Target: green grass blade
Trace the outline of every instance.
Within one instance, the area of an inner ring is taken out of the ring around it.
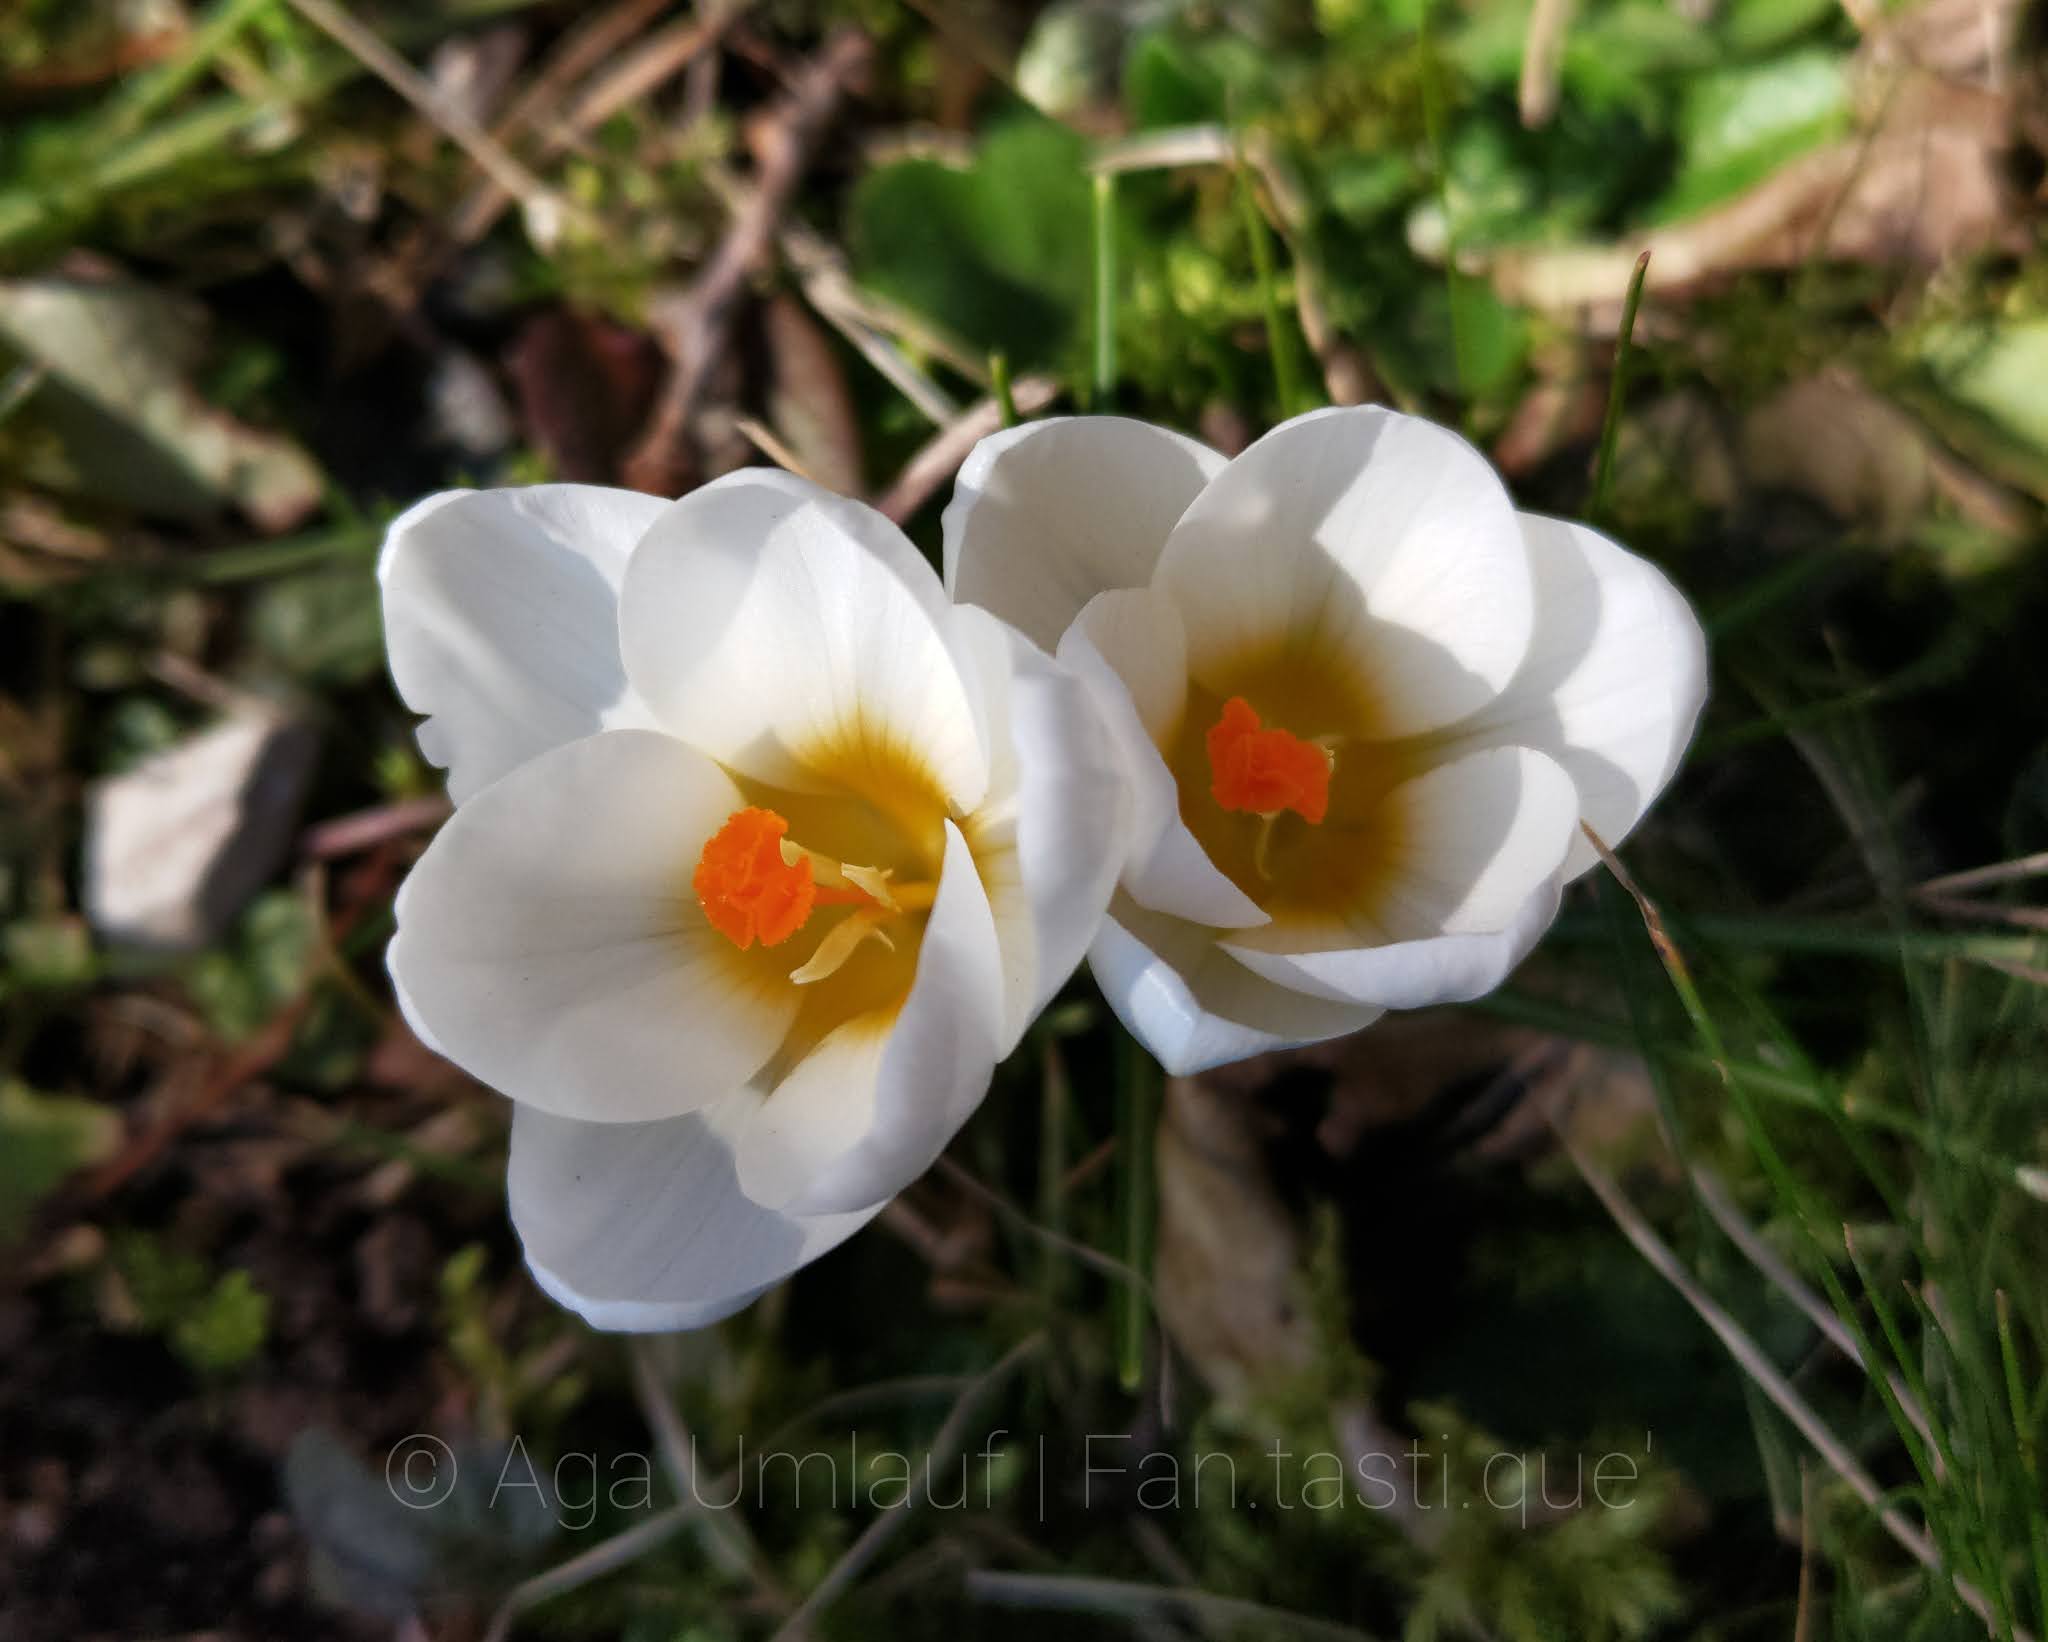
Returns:
[[[1295,415],[1303,406],[1292,336],[1279,298],[1277,274],[1269,229],[1256,198],[1250,166],[1240,157],[1235,169],[1235,191],[1241,220],[1247,237],[1261,297],[1270,360],[1282,419]]]
[[[1589,517],[1598,524],[1606,521],[1620,417],[1632,354],[1632,337],[1651,254],[1646,249],[1636,261],[1624,302],[1595,470]]]
[[[1097,171],[1091,178],[1094,296],[1092,379],[1093,409],[1105,413],[1113,408],[1117,377],[1116,323],[1117,265],[1115,234],[1115,174]]]
[[[989,356],[989,370],[992,389],[997,405],[1001,427],[1007,429],[1016,427],[1020,419],[1014,396],[1012,377],[1007,354],[998,349]]]

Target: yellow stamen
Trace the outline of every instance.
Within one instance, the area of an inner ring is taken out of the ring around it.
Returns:
[[[893,884],[891,869],[838,861],[788,839],[786,819],[770,809],[750,807],[735,812],[705,846],[692,881],[708,921],[738,947],[781,945],[807,926],[816,909],[838,905],[854,909],[822,938],[810,957],[789,974],[795,984],[806,985],[834,975],[871,936],[893,950],[893,942],[882,926],[906,913],[928,910],[935,900],[936,883]]]
[[[791,972],[789,979],[800,986],[824,980],[837,973],[867,939],[874,938],[893,951],[893,942],[880,925],[894,914],[880,907],[871,907],[850,914],[825,935],[809,960]]]

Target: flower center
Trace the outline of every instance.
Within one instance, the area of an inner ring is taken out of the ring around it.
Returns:
[[[1213,799],[1226,811],[1255,814],[1268,821],[1289,809],[1311,824],[1321,824],[1328,811],[1334,756],[1327,746],[1297,736],[1282,728],[1264,728],[1258,713],[1243,696],[1231,696],[1206,736]]]
[[[703,847],[691,884],[711,925],[740,949],[778,946],[803,930],[820,907],[845,906],[853,910],[823,935],[809,960],[790,972],[790,980],[805,985],[834,975],[868,937],[894,947],[884,926],[908,910],[930,907],[937,885],[924,883],[892,886],[889,870],[836,861],[789,840],[787,819],[772,809],[752,805],[735,811]]]

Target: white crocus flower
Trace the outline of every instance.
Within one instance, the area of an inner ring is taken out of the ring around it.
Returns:
[[[672,502],[570,484],[434,496],[393,524],[380,568],[392,672],[458,807],[401,888],[389,964],[403,1010],[425,1042],[513,1099],[510,1210],[537,1278],[549,1292],[602,1328],[683,1329],[722,1317],[849,1235],[933,1161],[1098,930],[1123,849],[1127,799],[1115,750],[1086,691],[1056,663],[987,613],[955,606],[905,536],[874,511],[775,471],[743,471]]]
[[[1134,797],[1133,852],[1090,962],[1116,1012],[1168,1069],[1181,1073],[1357,1030],[1386,1010],[1475,998],[1499,984],[1554,918],[1562,886],[1596,861],[1580,823],[1618,843],[1674,772],[1705,696],[1704,636],[1687,603],[1656,568],[1585,526],[1518,512],[1486,461],[1463,440],[1429,422],[1375,408],[1341,408],[1289,420],[1232,460],[1170,431],[1116,417],[1039,421],[985,439],[965,464],[944,524],[948,590],[1011,621],[1090,683],[1126,756]]]

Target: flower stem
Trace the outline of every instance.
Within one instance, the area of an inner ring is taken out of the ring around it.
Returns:
[[[1045,1038],[1041,1067],[1041,1115],[1038,1169],[1038,1215],[1040,1224],[1055,1237],[1064,1238],[1066,1229],[1065,1173],[1066,1169],[1068,1084],[1063,1059],[1056,1039]],[[1044,1251],[1040,1287],[1049,1307],[1056,1304],[1065,1282],[1067,1259],[1057,1243],[1048,1241]]]
[[[1159,1069],[1141,1046],[1125,1034],[1118,1045],[1116,1106],[1119,1173],[1119,1220],[1122,1231],[1124,1264],[1141,1279],[1119,1290],[1117,1344],[1119,1381],[1125,1392],[1135,1392],[1143,1381],[1148,1297],[1154,1226],[1154,1144],[1159,1095]]]
[[[1279,298],[1277,277],[1269,229],[1257,203],[1249,165],[1240,157],[1235,169],[1236,194],[1258,282],[1264,314],[1270,360],[1282,419],[1293,416],[1301,405],[1291,332],[1287,328]]]
[[[1001,427],[1007,429],[1015,427],[1020,419],[1014,395],[1012,376],[1007,355],[1003,350],[996,350],[989,357],[989,371],[993,393],[997,403]]]
[[[1117,270],[1114,232],[1115,174],[1099,172],[1092,177],[1094,275],[1093,408],[1099,412],[1111,411],[1117,376],[1115,321]]]

